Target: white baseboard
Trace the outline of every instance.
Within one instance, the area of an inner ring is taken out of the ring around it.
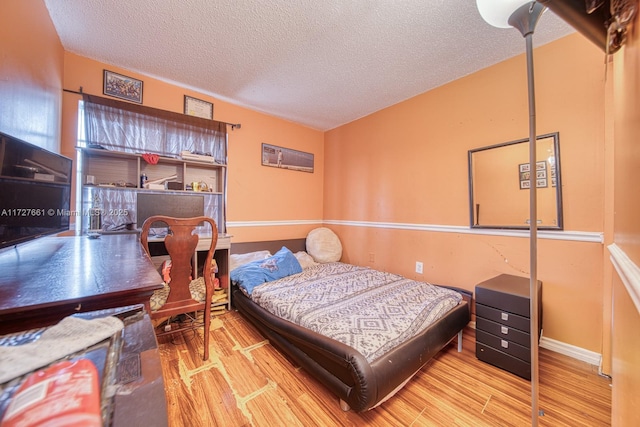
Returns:
[[[596,366],[601,369],[602,358],[601,354],[549,338],[542,336],[540,338],[540,347],[590,364]],[[473,321],[468,324],[475,330],[477,324]]]
[[[590,364],[596,366],[600,369],[602,361],[602,355],[598,353],[575,346],[542,336],[540,340],[540,347],[559,353]]]

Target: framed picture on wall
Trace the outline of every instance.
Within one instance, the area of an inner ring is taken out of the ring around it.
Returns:
[[[263,143],[262,146],[262,165],[267,166],[300,171],[314,173],[314,154]]]
[[[213,103],[209,102],[185,95],[184,98],[184,114],[186,115],[198,117],[213,120]]]
[[[530,189],[530,181],[531,177],[530,164],[528,163],[518,164],[519,176],[519,189]]]
[[[103,93],[106,95],[122,99],[141,104],[142,103],[143,87],[143,81],[116,73],[105,69],[104,71],[103,88]]]

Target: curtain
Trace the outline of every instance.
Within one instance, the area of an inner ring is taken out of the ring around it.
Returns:
[[[226,123],[186,115],[91,95],[83,95],[84,104],[86,141],[89,146],[98,145],[110,150],[137,153],[151,153],[169,157],[179,157],[182,151],[213,156],[216,162],[222,164],[227,164],[226,151],[227,144]]]

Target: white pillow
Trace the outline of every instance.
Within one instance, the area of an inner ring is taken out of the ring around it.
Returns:
[[[264,251],[259,251],[242,254],[231,254],[229,257],[230,264],[229,267],[229,272],[240,266],[256,260],[266,259],[272,255],[268,250],[262,250]]]
[[[342,253],[342,248],[341,243],[337,235],[331,230],[325,227],[321,227],[310,231],[306,239],[306,247],[307,251],[313,258],[316,262],[320,263],[335,262],[340,260]]]
[[[314,261],[313,257],[308,254],[307,252],[303,251],[299,251],[294,254],[294,255],[300,264],[303,270],[318,264]]]

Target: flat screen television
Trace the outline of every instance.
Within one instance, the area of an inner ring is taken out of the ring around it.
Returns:
[[[44,236],[58,233],[69,230],[70,220],[74,213],[70,211],[71,191],[72,160],[22,140],[0,132],[0,249],[16,245]]]

